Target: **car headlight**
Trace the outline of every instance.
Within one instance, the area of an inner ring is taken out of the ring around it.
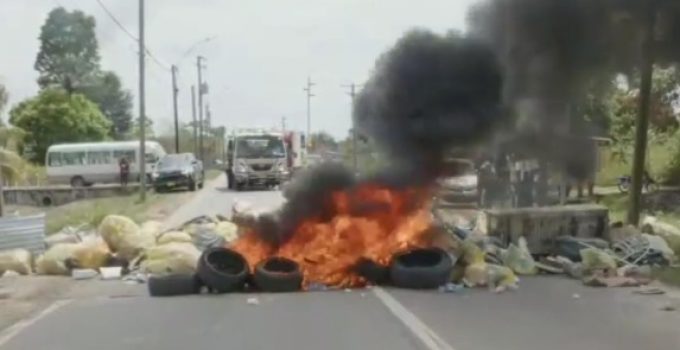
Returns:
[[[185,175],[190,175],[193,171],[193,169],[189,168],[185,168],[184,170],[183,168],[182,174]]]
[[[234,171],[237,173],[245,173],[248,171],[247,166],[244,161],[238,161],[236,165],[235,166]]]

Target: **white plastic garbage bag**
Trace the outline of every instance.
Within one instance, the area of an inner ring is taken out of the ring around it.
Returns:
[[[130,261],[147,249],[154,246],[156,240],[153,235],[142,232],[139,226],[129,218],[123,216],[113,215],[108,215],[101,223],[99,227],[99,232],[112,251],[117,253],[119,257],[125,260]]]
[[[36,261],[36,273],[43,275],[70,275],[70,270],[67,261],[73,259],[75,251],[79,248],[79,244],[69,243],[60,243],[62,244],[57,244],[50,248],[41,256]]]
[[[0,252],[0,277],[7,271],[13,271],[19,274],[23,275],[27,275],[32,273],[32,256],[30,252],[24,249],[11,249],[13,250],[4,251]]]
[[[162,223],[158,221],[151,220],[143,223],[142,224],[140,228],[140,232],[145,235],[150,235],[156,237],[158,237],[161,233],[162,227]]]
[[[160,245],[169,243],[173,242],[180,243],[191,243],[192,239],[190,235],[183,231],[169,231],[162,234],[158,237],[157,243]]]
[[[536,263],[528,249],[526,240],[524,237],[520,237],[517,244],[512,244],[506,249],[500,251],[500,257],[504,265],[508,267],[518,274],[523,275],[533,275],[537,273],[538,269]]]
[[[617,269],[617,265],[616,261],[612,255],[606,251],[594,248],[585,248],[580,251],[582,261],[583,271],[586,274],[588,274],[598,270],[614,271]]]
[[[156,246],[151,248],[146,251],[146,260],[142,261],[141,268],[143,272],[156,275],[171,274],[189,274],[195,272],[198,260],[201,253],[193,244],[189,243],[170,242],[166,244]]]
[[[238,226],[232,222],[228,221],[222,221],[216,224],[215,231],[222,237],[223,237],[226,242],[232,242],[238,238]]]

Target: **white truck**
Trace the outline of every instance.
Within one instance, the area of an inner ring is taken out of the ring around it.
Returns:
[[[256,186],[272,188],[288,180],[290,173],[288,150],[284,141],[284,133],[273,129],[251,128],[234,129],[228,136],[227,149],[227,169],[228,185],[229,189],[241,190]]]

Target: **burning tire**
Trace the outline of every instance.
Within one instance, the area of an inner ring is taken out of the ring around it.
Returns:
[[[197,273],[201,281],[212,291],[219,293],[224,293],[236,291],[242,289],[249,274],[249,269],[245,258],[240,254],[230,249],[219,247],[206,249],[201,256],[198,264]]]
[[[176,275],[158,276],[153,276],[149,278],[147,283],[149,294],[152,296],[175,296],[195,294],[200,293],[201,285],[200,281],[196,275],[192,274],[174,274]]]
[[[374,261],[367,258],[361,258],[355,266],[355,270],[358,275],[366,279],[369,283],[379,285],[386,284],[389,280],[389,275],[390,271],[389,267],[383,266]]]
[[[298,264],[292,260],[280,257],[274,257],[265,260],[257,264],[255,268],[253,279],[256,286],[263,291],[270,292],[291,292],[300,290],[303,278]]]
[[[390,269],[390,276],[393,284],[398,287],[414,289],[433,289],[445,284],[449,281],[451,271],[453,267],[452,261],[446,252],[438,248],[428,248],[426,249],[416,249],[398,254],[394,256]]]

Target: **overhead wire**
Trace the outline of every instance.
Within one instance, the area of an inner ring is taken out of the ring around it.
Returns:
[[[107,15],[118,27],[121,30],[129,37],[136,42],[139,42],[139,39],[128,30],[105,5],[102,0],[95,0]],[[167,71],[170,71],[170,69],[167,65],[162,62],[145,46],[144,48],[145,52],[154,62],[157,65],[161,68]]]

